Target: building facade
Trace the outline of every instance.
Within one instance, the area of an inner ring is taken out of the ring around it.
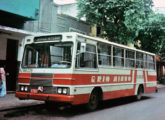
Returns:
[[[29,1],[21,0],[1,0],[0,3],[0,48],[0,67],[5,67],[6,75],[7,81],[6,79],[7,87],[7,91],[12,91],[16,89],[16,81],[18,70],[19,63],[20,59],[18,57],[18,50],[21,45],[22,41],[22,40],[25,36],[33,34],[33,33],[22,30],[25,22],[30,20],[34,20],[38,19],[39,15],[38,13],[39,11],[39,0],[27,0]]]
[[[30,21],[26,22],[24,25],[24,30],[30,31],[33,32],[51,33],[64,32],[77,32],[89,35],[90,33],[90,24],[89,24],[83,20],[79,20],[77,17],[78,12],[77,7],[77,3],[65,4],[60,5],[55,2],[52,0],[41,0],[40,4],[40,8],[39,15],[40,15],[38,20]]]
[[[164,14],[165,14],[165,7],[155,7],[154,10],[155,13]]]

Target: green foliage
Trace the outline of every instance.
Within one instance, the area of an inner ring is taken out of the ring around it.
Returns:
[[[156,14],[152,13],[154,14],[150,14],[149,19],[146,20],[144,25],[143,29],[140,30],[139,35],[136,39],[142,40],[141,41],[141,46],[142,44],[141,48],[144,50],[158,54],[163,53],[161,52],[165,52],[165,16],[160,14]]]
[[[86,17],[87,21],[91,23],[101,27],[102,31],[106,31],[101,35],[108,38],[111,42],[112,41],[123,44],[134,43],[138,40],[142,41],[141,42],[141,49],[158,54],[163,53],[165,52],[165,16],[160,14],[154,14],[151,8],[152,6],[152,0],[78,0],[79,16],[79,18],[84,17]]]
[[[84,17],[86,17],[87,21],[93,24],[96,24],[101,27],[102,31],[105,31],[105,34],[102,34],[102,36],[106,36],[108,38],[112,41],[124,44],[130,43],[134,43],[134,39],[138,36],[139,30],[141,30],[144,24],[144,20],[148,15],[151,12],[152,0],[78,0],[79,16],[79,18]]]

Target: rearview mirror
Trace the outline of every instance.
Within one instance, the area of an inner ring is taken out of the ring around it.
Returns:
[[[80,52],[81,53],[87,52],[86,51],[86,43],[81,43]]]

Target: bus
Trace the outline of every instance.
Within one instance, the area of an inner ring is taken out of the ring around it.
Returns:
[[[95,110],[98,106],[99,102],[102,101],[117,98],[131,96],[135,96],[137,100],[140,100],[144,92],[145,93],[149,93],[153,92],[157,90],[156,67],[155,54],[133,48],[123,45],[112,42],[99,38],[92,37],[72,32],[62,33],[41,35],[31,36],[26,37],[23,46],[24,52],[22,52],[22,60],[19,71],[18,80],[18,87],[16,93],[16,97],[23,99],[31,99],[44,101],[47,103],[51,102],[58,103],[67,103],[73,105],[86,104],[88,110]]]

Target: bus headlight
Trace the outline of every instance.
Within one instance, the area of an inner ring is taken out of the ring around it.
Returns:
[[[67,94],[67,88],[63,88],[63,94]]]
[[[21,91],[24,91],[24,86],[21,86]]]
[[[65,95],[69,94],[69,88],[65,87],[58,87],[57,90],[57,94],[65,94]]]
[[[28,90],[28,87],[26,86],[25,85],[24,89],[27,93]]]
[[[22,85],[21,85],[19,89],[20,89],[21,92],[28,92],[28,86]]]
[[[57,91],[58,94],[61,94],[62,92],[62,88],[58,88]]]

